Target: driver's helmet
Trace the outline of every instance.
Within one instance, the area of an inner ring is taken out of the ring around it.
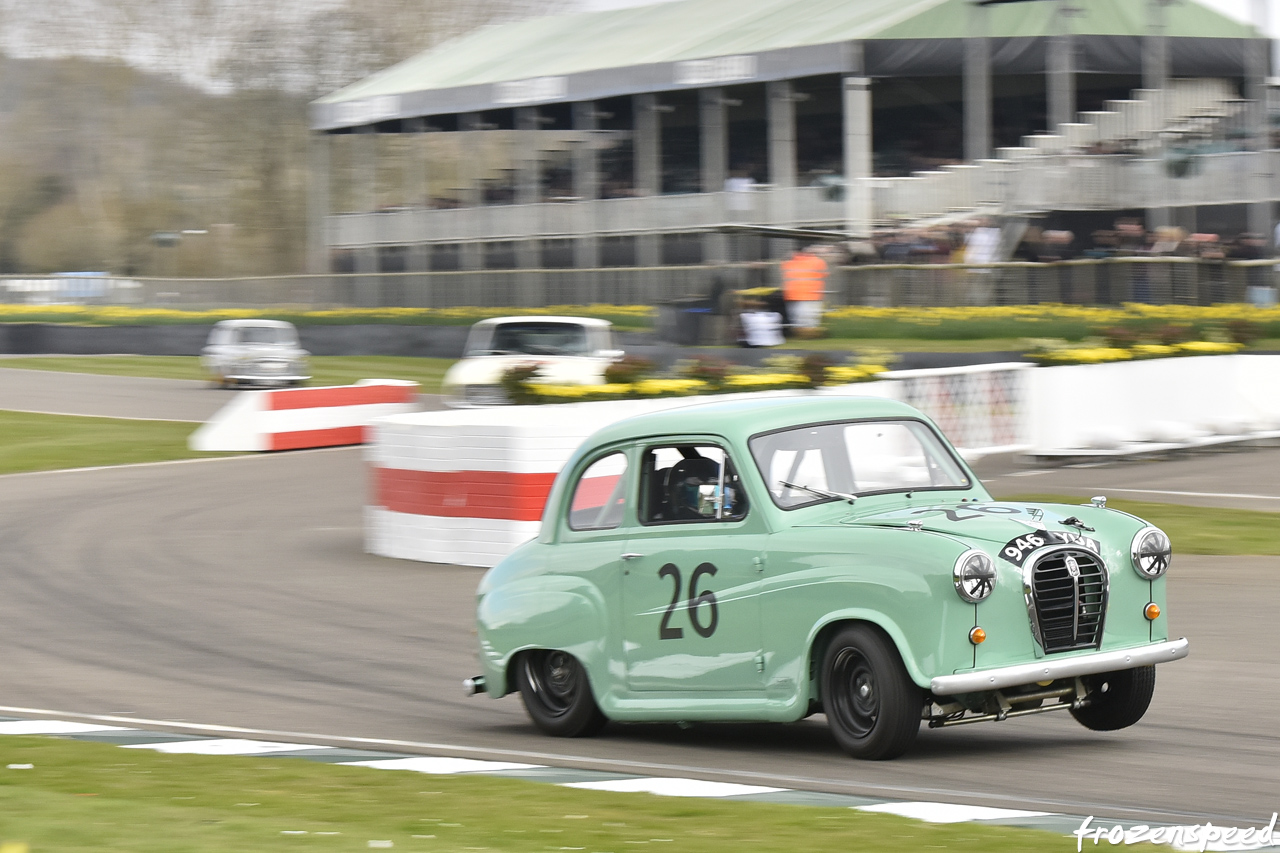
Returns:
[[[679,460],[670,470],[667,481],[669,502],[676,518],[704,518],[714,514],[714,506],[708,507],[701,486],[719,484],[719,464],[713,460],[699,457]]]

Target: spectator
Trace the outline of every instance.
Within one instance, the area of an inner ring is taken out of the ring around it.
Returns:
[[[971,265],[982,265],[995,263],[998,259],[1001,233],[990,218],[982,218],[965,239],[964,263]],[[993,289],[992,280],[992,270],[989,266],[969,270],[968,281],[968,302],[973,305],[984,305],[990,303]]]
[[[782,316],[775,311],[768,310],[764,303],[759,301],[752,301],[745,305],[740,317],[742,333],[742,345],[746,347],[768,347],[781,345],[784,341],[782,333]]]
[[[819,254],[820,250],[812,246],[795,252],[791,258],[782,264],[783,296],[787,304],[787,318],[798,337],[817,337],[821,324],[824,294],[828,271],[828,265]]]

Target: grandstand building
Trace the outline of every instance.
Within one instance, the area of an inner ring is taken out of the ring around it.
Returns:
[[[959,0],[678,0],[653,6],[541,18],[486,28],[449,42],[316,101],[312,106],[312,272],[353,272],[634,267],[725,262],[731,251],[724,224],[836,231],[859,236],[889,225],[975,215],[1146,208],[1157,212],[1252,204],[1254,230],[1269,229],[1276,182],[1263,108],[1269,69],[1269,43],[1255,30],[1191,0],[1052,0],[986,6]]]

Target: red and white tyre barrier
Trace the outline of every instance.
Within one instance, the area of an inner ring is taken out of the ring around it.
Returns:
[[[223,452],[286,450],[364,444],[368,425],[377,418],[417,411],[418,383],[398,380],[369,379],[350,386],[251,391],[243,391],[190,436],[189,445],[192,450]]]
[[[602,427],[635,414],[689,404],[691,400],[666,399],[428,412],[385,418],[375,423],[365,453],[370,465],[372,497],[365,514],[366,551],[388,557],[486,567],[494,565],[519,544],[539,534],[542,511],[555,478],[583,440]]]

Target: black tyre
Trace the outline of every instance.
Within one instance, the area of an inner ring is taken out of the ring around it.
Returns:
[[[594,701],[586,671],[572,655],[559,650],[536,650],[522,654],[516,664],[517,684],[527,711],[534,724],[545,734],[560,737],[589,737],[599,732],[608,721]]]
[[[905,753],[913,744],[919,730],[923,706],[923,692],[911,680],[893,643],[878,630],[868,625],[853,625],[840,630],[831,641],[824,655],[822,670],[822,692],[823,708],[832,732],[842,749],[855,758],[874,760],[893,759]]]
[[[1135,724],[1143,717],[1150,704],[1155,684],[1155,666],[1146,666],[1081,678],[1088,691],[1088,703],[1085,707],[1070,710],[1076,720],[1087,728],[1097,731],[1111,731],[1126,728]]]

